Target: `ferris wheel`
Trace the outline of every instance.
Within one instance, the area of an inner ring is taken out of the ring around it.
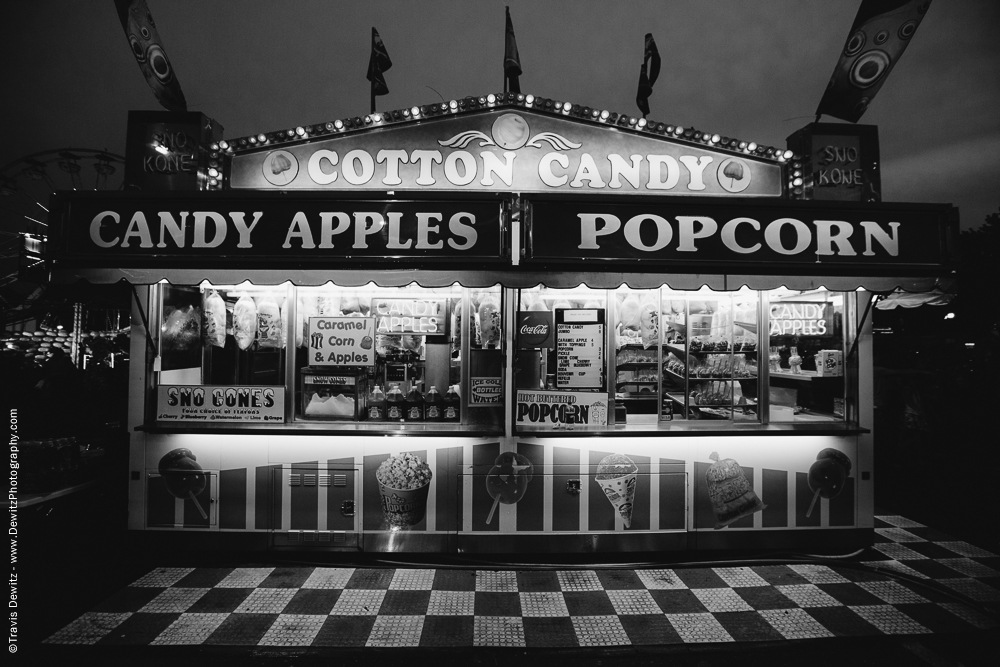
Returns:
[[[58,191],[121,190],[124,183],[124,157],[97,149],[63,148],[27,155],[0,168],[0,308],[5,326],[12,321],[33,317],[38,306],[44,305],[44,285],[23,279],[24,274],[32,269],[30,262],[23,265],[20,250],[23,244],[42,244],[50,232],[49,201],[52,194]]]

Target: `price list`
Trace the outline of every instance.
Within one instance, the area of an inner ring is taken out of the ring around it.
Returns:
[[[558,388],[603,388],[604,362],[604,322],[587,322],[578,320],[599,319],[596,315],[603,315],[603,311],[584,310],[576,311],[567,310],[563,313],[557,313],[557,360],[556,379]]]

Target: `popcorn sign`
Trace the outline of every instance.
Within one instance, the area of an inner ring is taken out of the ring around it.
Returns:
[[[309,366],[373,366],[375,362],[374,339],[375,317],[310,317],[309,322]]]

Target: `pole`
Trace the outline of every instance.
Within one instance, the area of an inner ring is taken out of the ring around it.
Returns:
[[[375,92],[375,82],[373,81],[370,85],[370,113],[373,114],[375,113],[375,107],[376,109],[375,101],[376,97]]]

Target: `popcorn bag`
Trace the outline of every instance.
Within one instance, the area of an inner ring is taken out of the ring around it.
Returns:
[[[391,456],[381,464],[376,473],[382,510],[386,522],[393,528],[406,528],[417,524],[425,517],[429,486],[432,476],[431,468],[417,456],[406,453],[399,456]]]
[[[739,464],[733,459],[719,459],[718,453],[714,452],[709,457],[714,461],[706,473],[709,496],[717,521],[714,529],[720,529],[740,519],[767,508],[765,504],[756,496]]]

